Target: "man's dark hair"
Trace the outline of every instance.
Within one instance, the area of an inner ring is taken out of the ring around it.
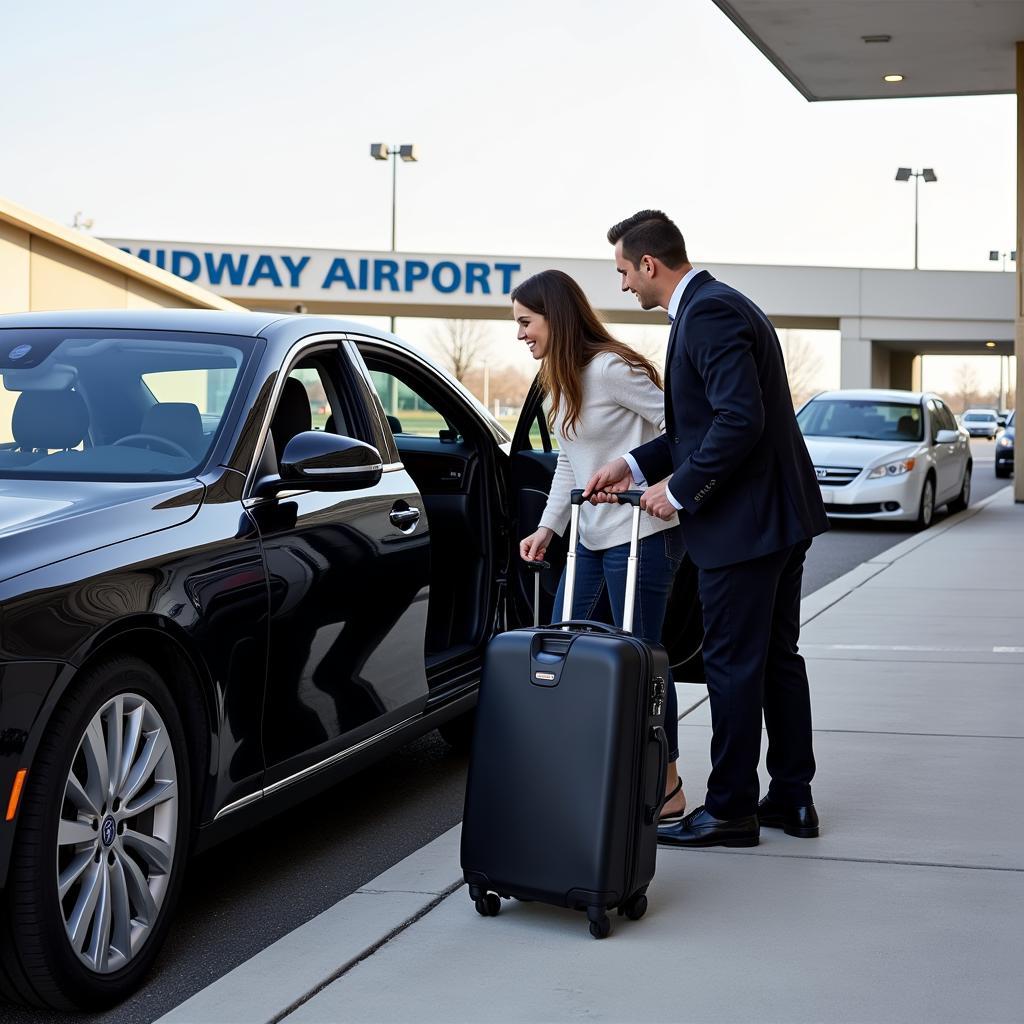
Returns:
[[[644,254],[659,259],[668,269],[676,270],[688,262],[683,236],[676,224],[661,210],[642,210],[613,226],[607,233],[608,241],[614,245],[622,240],[622,255],[637,268]]]

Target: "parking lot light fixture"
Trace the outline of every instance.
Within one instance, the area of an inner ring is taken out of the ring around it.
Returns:
[[[914,192],[914,270],[918,269],[918,184],[922,178],[927,184],[939,181],[933,168],[926,168],[916,171],[906,167],[898,167],[894,180],[901,182],[906,182],[913,178],[915,187]]]
[[[396,201],[397,179],[397,163],[399,158],[406,163],[418,162],[417,144],[390,145],[383,143],[372,143],[370,147],[370,154],[372,159],[380,161],[392,160],[391,238],[390,251],[396,252]],[[390,329],[393,334],[395,330],[395,318],[393,314],[390,318]]]

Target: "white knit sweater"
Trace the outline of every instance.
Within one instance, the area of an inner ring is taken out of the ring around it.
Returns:
[[[620,356],[607,352],[596,355],[582,371],[582,407],[573,437],[564,435],[562,417],[556,416],[555,424],[559,447],[559,456],[548,499],[540,524],[562,535],[567,531],[570,515],[570,493],[573,488],[582,488],[601,466],[661,434],[665,426],[664,394],[642,370],[634,370]],[[626,543],[630,541],[632,508],[617,504],[594,506],[586,502],[580,510],[580,540],[589,550],[601,550]],[[676,525],[679,519],[660,520],[641,512],[641,538]]]

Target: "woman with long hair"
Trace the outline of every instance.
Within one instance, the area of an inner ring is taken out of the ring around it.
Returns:
[[[540,361],[539,379],[549,400],[548,421],[560,444],[558,460],[546,506],[537,530],[520,541],[521,558],[528,561],[542,561],[554,534],[563,534],[569,522],[572,489],[584,487],[595,471],[608,461],[656,437],[665,429],[664,397],[659,372],[647,358],[611,336],[594,311],[578,284],[562,271],[546,270],[523,281],[510,293],[519,340],[526,343],[534,359]],[[572,618],[591,619],[609,602],[614,624],[622,624],[632,511],[628,505],[607,504],[596,507],[586,503],[581,507]],[[685,551],[677,518],[662,520],[644,515],[641,522],[634,632],[644,639],[659,642],[673,581]],[[685,797],[678,774],[678,709],[672,678],[667,681],[666,725],[670,754],[662,821],[678,820],[685,811]],[[556,595],[556,614],[560,614],[564,597],[564,572]]]

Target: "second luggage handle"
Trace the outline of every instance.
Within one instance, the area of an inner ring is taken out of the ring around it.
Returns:
[[[615,493],[619,503],[631,504],[633,511],[623,614],[623,630],[632,633],[636,591],[640,520],[640,501],[643,492],[636,489]],[[575,566],[580,508],[584,501],[582,489],[572,489],[571,497],[570,533],[566,566],[566,576],[562,615],[562,620],[572,620],[572,609],[575,579]]]

